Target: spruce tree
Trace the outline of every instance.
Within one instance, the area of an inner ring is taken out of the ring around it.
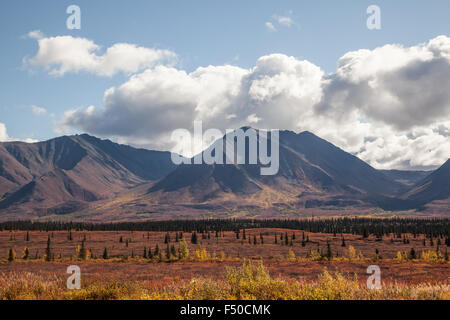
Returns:
[[[177,252],[175,247],[173,244],[170,249],[170,252],[172,257],[176,257],[177,256]]]
[[[409,255],[409,259],[412,260],[417,258],[416,256],[416,252],[414,248],[411,248]]]
[[[327,252],[326,257],[327,255],[327,260],[329,260],[329,262],[332,258],[332,253],[330,244],[327,240]]]
[[[24,253],[22,259],[27,260],[28,260],[29,256],[29,250],[26,246],[24,249]]]
[[[89,258],[89,254],[88,250],[85,246],[85,240],[83,239],[81,243],[81,246],[79,250],[79,259],[84,261],[88,259]]]
[[[45,261],[51,261],[52,259],[51,247],[51,243],[50,236],[48,236],[47,245],[45,252]]]
[[[102,256],[104,260],[105,258],[105,260],[109,259],[109,257],[108,252],[106,247],[105,247],[103,252],[103,256]]]
[[[181,259],[185,259],[189,258],[189,250],[186,241],[183,239],[182,239],[179,246],[179,258]]]
[[[151,248],[149,248],[148,253],[148,257],[149,259],[153,259],[153,253]]]
[[[10,263],[15,261],[16,255],[16,254],[13,248],[10,248],[8,252],[8,254],[7,259],[9,263],[10,261]]]
[[[192,234],[191,239],[191,243],[193,244],[197,244],[198,240],[197,239],[197,233],[194,231]]]

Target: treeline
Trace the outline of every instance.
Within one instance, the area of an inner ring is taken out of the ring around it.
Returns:
[[[291,219],[223,219],[189,220],[154,221],[132,222],[105,223],[65,222],[51,222],[13,221],[0,223],[0,231],[4,230],[55,231],[61,230],[90,231],[149,231],[166,232],[175,231],[204,233],[211,232],[238,231],[242,229],[269,228],[277,228],[299,230],[315,233],[341,234],[343,233],[360,235],[365,236],[374,235],[378,237],[393,234],[399,237],[403,234],[408,233],[415,235],[424,234],[430,237],[448,237],[450,233],[450,219],[385,218],[329,218]]]

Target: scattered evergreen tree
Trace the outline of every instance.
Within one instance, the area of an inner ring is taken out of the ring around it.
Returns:
[[[191,239],[191,243],[193,244],[197,244],[198,240],[197,239],[197,233],[194,231],[192,234]]]
[[[327,252],[326,254],[327,260],[331,261],[332,259],[332,254],[331,247],[329,241],[327,241]]]
[[[415,249],[413,248],[412,247],[409,253],[409,259],[412,260],[417,258]]]
[[[51,243],[50,236],[48,236],[47,245],[45,252],[45,256],[44,257],[45,261],[50,261],[52,260]]]
[[[177,256],[177,252],[175,247],[173,244],[170,249],[170,253],[172,257],[176,257]]]
[[[7,261],[11,263],[12,262],[14,262],[16,258],[16,254],[14,249],[12,248],[10,248],[8,252],[7,259]]]
[[[23,255],[22,259],[27,260],[28,260],[29,256],[29,249],[26,247],[25,246]]]
[[[85,246],[85,240],[83,239],[81,243],[81,246],[79,250],[78,258],[83,261],[88,260],[89,256],[89,251]]]
[[[109,259],[109,257],[108,252],[106,247],[105,246],[103,253],[102,257],[104,257],[102,258],[106,260]]]
[[[183,238],[180,243],[178,253],[179,251],[179,259],[185,259],[189,258],[189,250],[186,242]]]
[[[149,247],[148,253],[148,257],[149,259],[153,259],[154,256],[153,255],[152,249],[150,248]]]
[[[164,241],[165,245],[166,244],[170,243],[170,237],[169,233],[166,233]]]

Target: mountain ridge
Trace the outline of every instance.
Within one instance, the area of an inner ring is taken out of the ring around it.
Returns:
[[[445,210],[446,199],[450,198],[448,180],[450,160],[434,172],[415,172],[395,170],[377,170],[358,158],[308,131],[297,133],[285,130],[280,132],[280,161],[278,173],[273,176],[260,176],[261,164],[205,165],[173,165],[169,152],[140,149],[87,135],[64,136],[37,143],[9,142],[0,143],[0,219],[13,219],[17,217],[35,217],[62,216],[86,219],[121,219],[179,217],[189,217],[192,212],[202,215],[207,211],[228,210],[235,208],[250,211],[260,208],[260,216],[277,214],[282,208],[296,212],[375,212],[380,208],[387,210],[422,210],[434,201],[440,201],[440,211]],[[224,143],[224,137],[214,143]],[[202,151],[204,155],[212,146]],[[244,126],[243,130],[252,129]]]

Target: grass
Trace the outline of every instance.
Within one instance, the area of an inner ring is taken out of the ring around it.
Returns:
[[[162,287],[152,285],[144,282],[120,280],[116,281],[109,279],[82,280],[82,290],[66,290],[66,278],[54,275],[43,277],[37,274],[12,272],[0,273],[0,300],[38,300],[42,299],[75,300],[119,300],[123,299],[164,300],[252,300],[256,299],[265,300],[375,300],[379,299],[396,300],[450,300],[450,285],[422,283],[418,284],[402,284],[390,283],[377,290],[370,290],[354,275],[338,273],[330,273],[326,268],[315,281],[300,281],[288,278],[272,277],[262,262],[257,263],[248,261],[238,267],[227,267],[223,279],[195,278],[188,282],[175,281]]]

